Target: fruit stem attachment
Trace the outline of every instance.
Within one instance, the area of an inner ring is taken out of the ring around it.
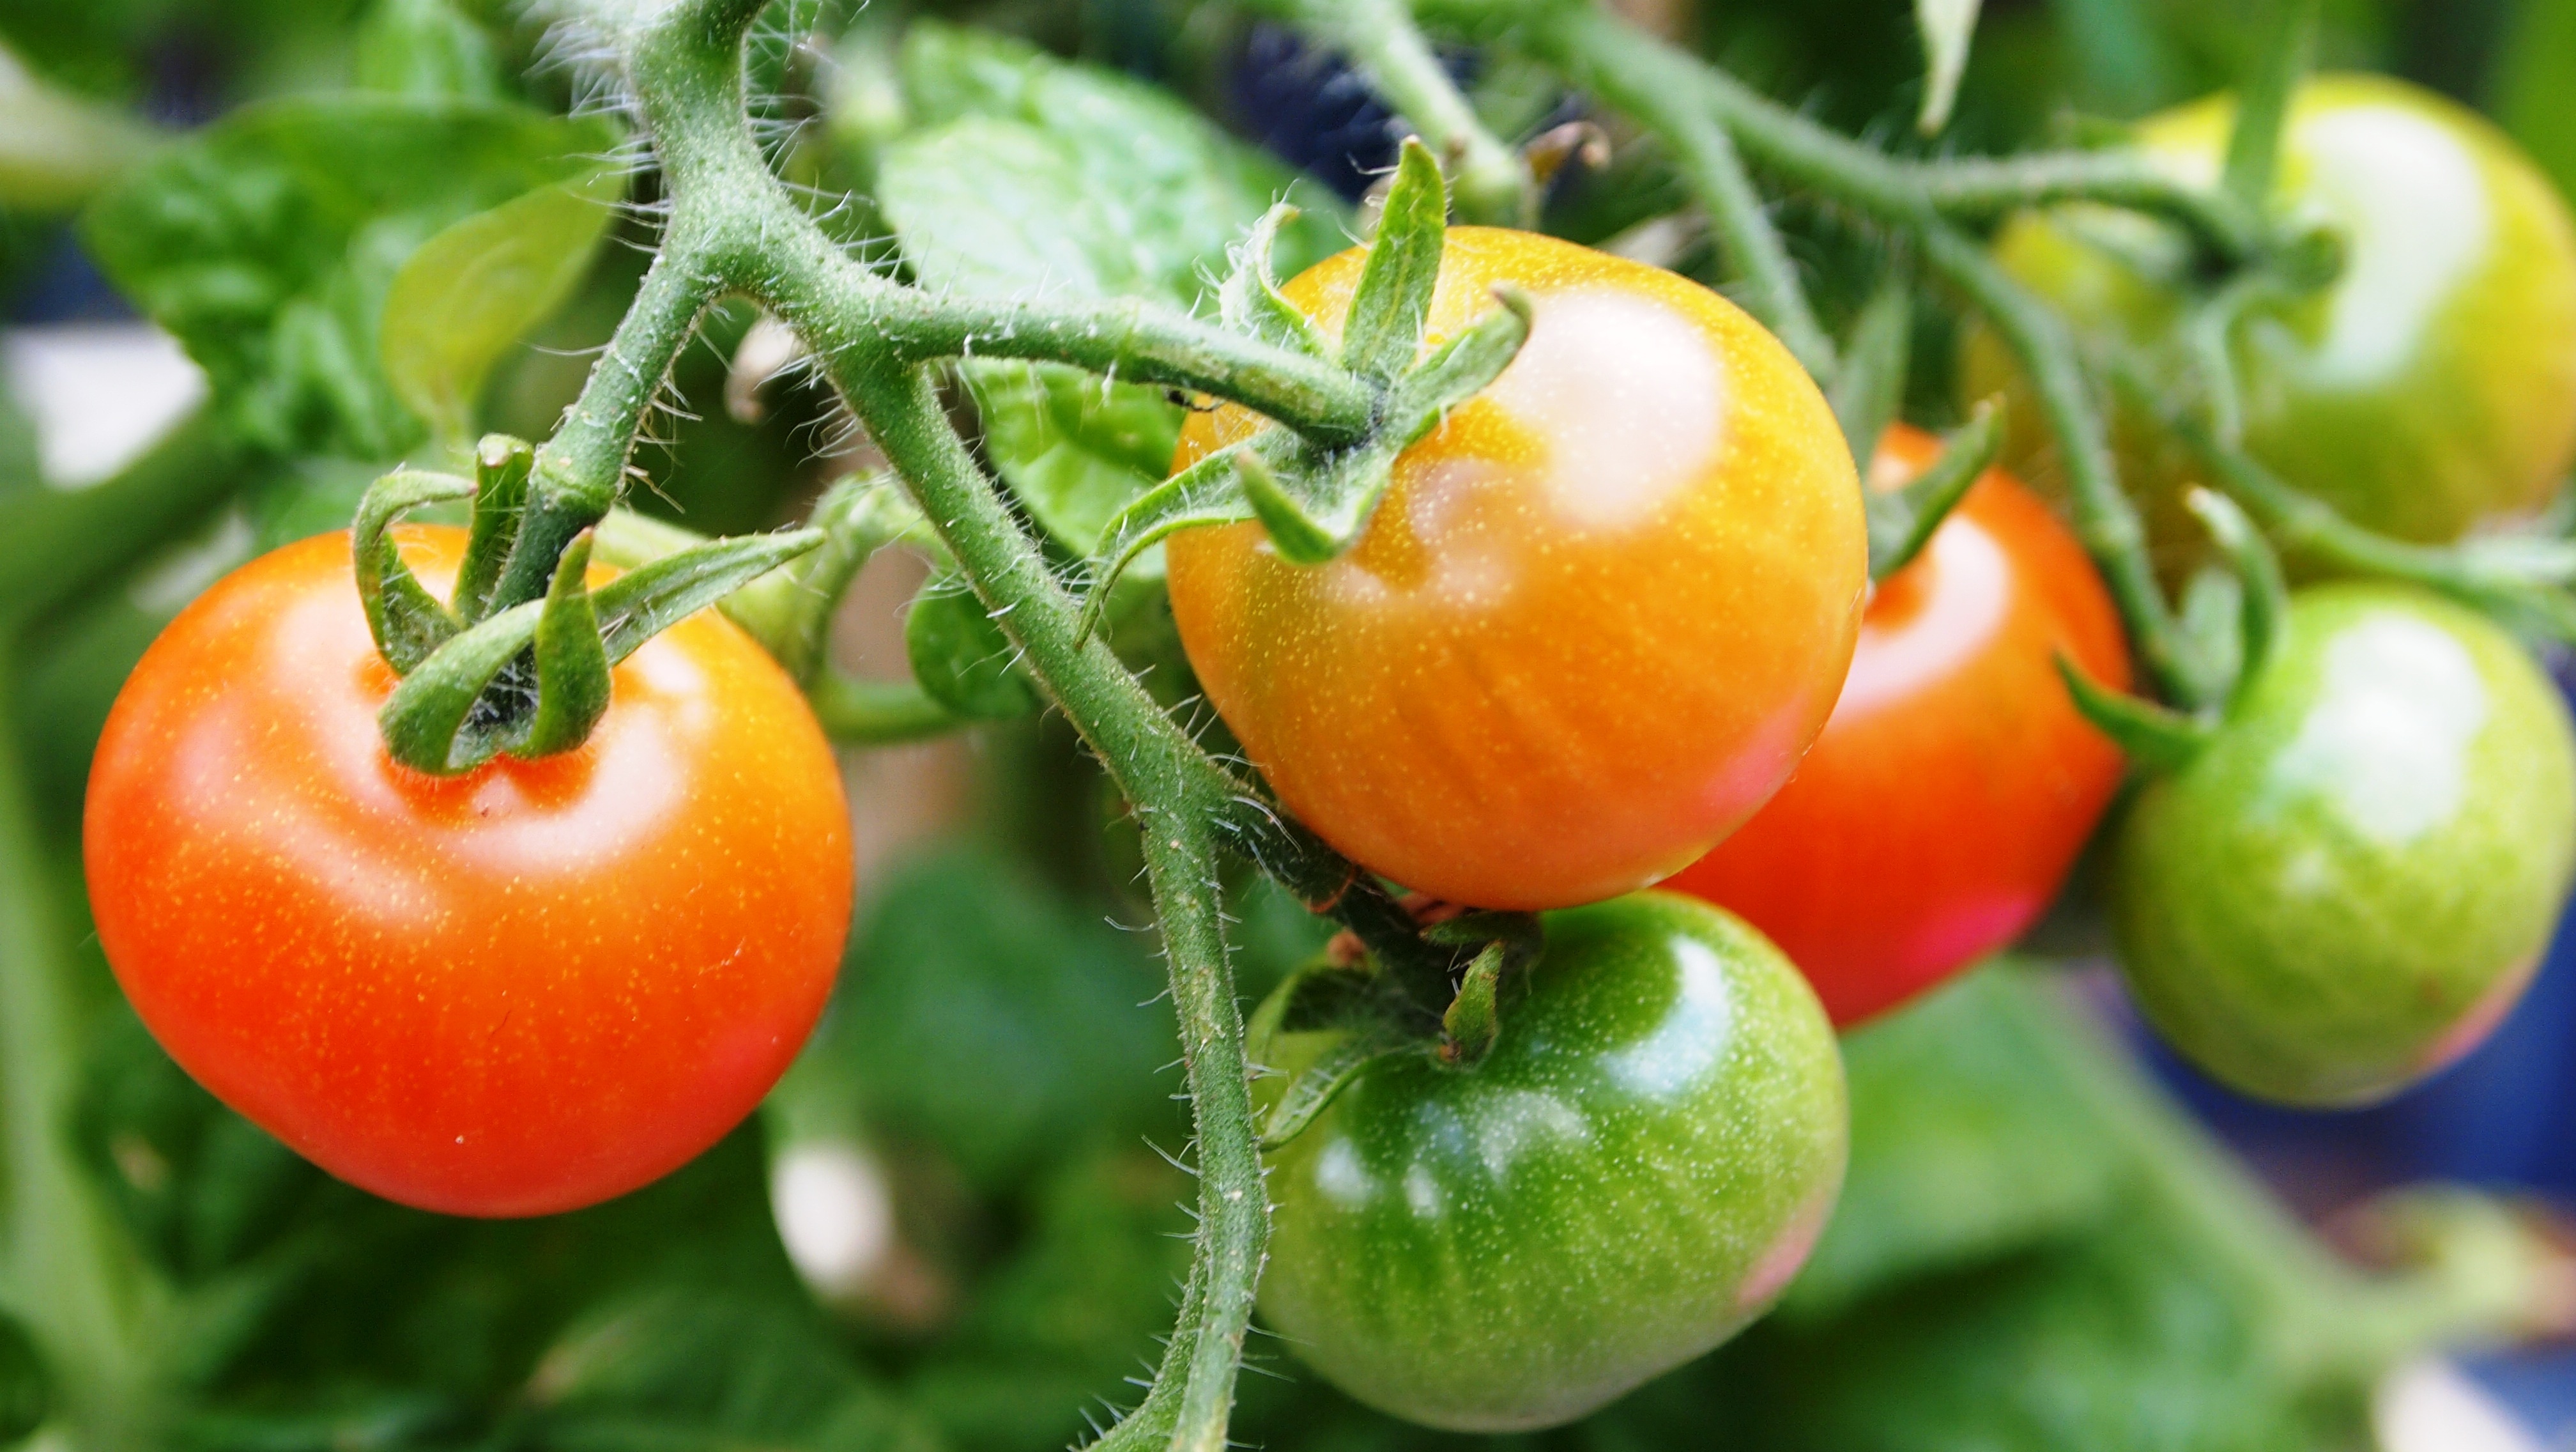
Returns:
[[[2225,159],[2221,185],[2227,194],[2247,210],[2259,213],[2267,206],[2277,171],[2279,152],[2297,88],[2312,63],[2319,17],[2319,0],[2273,0],[2271,26],[2254,53],[2255,61],[2242,86],[2236,118]]]

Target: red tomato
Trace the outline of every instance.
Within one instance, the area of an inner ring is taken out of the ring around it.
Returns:
[[[1821,727],[1848,663],[1865,583],[1864,533],[1853,466],[1829,407],[1788,351],[1741,310],[1687,278],[1531,233],[1452,228],[1423,344],[1426,350],[1492,309],[1491,285],[1518,282],[1534,299],[1534,331],[1507,371],[1398,459],[1393,486],[1352,551],[1320,567],[1280,559],[1256,524],[1188,531],[1168,542],[1170,594],[1184,644],[1209,698],[1289,809],[1357,863],[1438,898],[1498,908],[1542,909],[1601,900],[1648,884],[1694,859],[1772,795]],[[1353,249],[1306,271],[1284,290],[1326,330],[1338,333],[1366,254]],[[1261,428],[1258,417],[1230,406],[1189,420],[1177,466]]]
[[[1827,727],[1791,782],[1739,832],[1666,884],[1734,910],[1771,936],[1805,972],[1837,1025],[1848,1025],[1899,1004],[2021,935],[2049,904],[2119,784],[2123,757],[2076,713],[2051,662],[2062,650],[2099,681],[2125,689],[2131,674],[2118,614],[2079,543],[2033,494],[2000,470],[1980,479],[1921,555],[1879,587],[1867,610],[1850,673]],[[1902,425],[1887,433],[1872,469],[1873,486],[1895,488],[1934,460],[1938,441]]]
[[[791,680],[731,623],[708,611],[656,637],[615,669],[611,709],[582,749],[542,760],[499,759],[463,777],[433,779],[391,761],[374,718],[396,680],[373,648],[354,587],[347,535],[292,544],[242,567],[184,611],[146,653],[111,712],[89,784],[84,847],[92,903],[107,958],[140,1016],[175,1059],[221,1099],[332,1173],[390,1199],[448,1213],[506,1217],[568,1210],[623,1193],[671,1171],[710,1145],[753,1109],[805,1040],[833,983],[851,909],[852,857],[836,762]],[[443,595],[462,555],[463,531],[408,527],[398,537],[424,583]]]

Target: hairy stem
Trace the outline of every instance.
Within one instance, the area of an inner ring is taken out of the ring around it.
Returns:
[[[1554,11],[1527,35],[1536,50],[1563,69],[1574,82],[1635,119],[1668,143],[1687,184],[1697,197],[1742,284],[1745,307],[1770,328],[1815,378],[1829,381],[1835,369],[1835,349],[1800,284],[1795,267],[1727,131],[1705,105],[1694,80],[1701,67],[1680,53],[1659,46],[1637,47],[1597,34],[1621,24],[1604,12],[1582,7]]]
[[[1800,115],[1637,27],[1601,10],[1557,0],[1416,0],[1422,12],[1434,20],[1504,44],[1545,48],[1565,67],[1655,88],[1677,105],[1684,97],[1720,123],[1751,163],[1882,222],[1920,221],[1935,215],[1974,220],[2049,201],[2092,199],[2160,214],[2188,229],[2202,245],[2231,261],[2252,255],[2263,241],[2258,219],[2223,195],[2197,190],[2158,172],[2134,156],[2117,153],[2049,153],[2023,157],[1920,162],[1899,161]]]
[[[2093,396],[2064,322],[2010,278],[1978,243],[1944,224],[1923,228],[1926,262],[1984,316],[2027,374],[2047,425],[2056,440],[2070,490],[2077,531],[2103,573],[2148,677],[2170,696],[2196,706],[2185,694],[2191,687],[2177,629],[2154,572],[2143,521],[2120,485],[2103,415]]]
[[[674,200],[674,232],[703,247],[718,283],[752,294],[797,329],[895,469],[989,611],[1146,824],[1146,852],[1196,1120],[1200,1178],[1198,1249],[1187,1321],[1176,1329],[1168,1372],[1147,1400],[1153,1416],[1112,1435],[1131,1442],[1172,1416],[1169,1446],[1211,1452],[1222,1449],[1268,1223],[1251,1108],[1242,1026],[1222,937],[1213,824],[1242,791],[1164,714],[1103,641],[1078,630],[1078,608],[949,423],[928,367],[914,360],[923,320],[957,321],[944,302],[891,284],[849,261],[795,208],[762,162],[744,116],[740,86],[740,28],[709,27],[707,16],[746,20],[750,6],[728,0],[701,10],[679,9],[627,41],[630,76],[658,144]],[[1263,351],[1232,338],[1222,348],[1185,346],[1196,330],[1136,308],[1134,336],[1185,345],[1119,359],[1123,372],[1222,392],[1229,383],[1257,408],[1315,401],[1275,382],[1314,373],[1309,367],[1233,371],[1226,361]],[[1089,325],[1032,311],[1005,314],[1023,339],[1041,322],[1087,338]],[[1322,410],[1287,420],[1328,433],[1355,421]]]
[[[1536,191],[1531,173],[1515,152],[1482,124],[1416,24],[1407,0],[1265,0],[1262,9],[1312,32],[1352,58],[1381,97],[1419,133],[1450,175],[1452,204],[1462,221],[1524,227],[1535,223]]]

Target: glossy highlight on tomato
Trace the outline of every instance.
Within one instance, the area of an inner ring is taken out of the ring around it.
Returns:
[[[1679,276],[1531,233],[1452,228],[1423,344],[1426,350],[1494,307],[1490,286],[1513,281],[1534,299],[1534,331],[1506,373],[1398,460],[1393,487],[1350,554],[1314,568],[1280,559],[1256,524],[1188,531],[1168,542],[1170,595],[1188,656],[1213,704],[1290,811],[1359,863],[1438,899],[1533,910],[1599,900],[1649,884],[1692,860],[1776,791],[1825,720],[1848,662],[1865,582],[1865,542],[1853,467],[1829,408],[1788,351],[1731,303]],[[1337,334],[1365,255],[1353,249],[1287,283],[1287,297]],[[1256,415],[1228,406],[1191,419],[1175,462],[1182,467],[1262,426]]]
[[[752,1110],[803,1044],[832,986],[851,909],[852,857],[836,762],[792,682],[747,636],[710,611],[655,637],[615,669],[610,712],[580,750],[531,762],[504,757],[459,778],[430,778],[391,761],[374,717],[396,680],[375,650],[355,592],[346,534],[294,543],[243,566],[197,600],[154,642],[119,697],[100,743],[87,798],[84,858],[105,956],[141,1018],[175,1059],[222,1100],[335,1175],[393,1200],[448,1213],[508,1217],[567,1210],[623,1193],[667,1173],[709,1146]],[[443,596],[462,556],[462,530],[405,527],[400,546],[426,585]]]
[[[2114,839],[2110,905],[2121,965],[2145,1015],[2184,1055],[2227,1084],[2260,1097],[2302,1105],[2349,1105],[2386,1097],[2475,1047],[2517,1001],[2547,945],[2576,871],[2576,737],[2557,691],[2511,637],[2483,617],[2408,586],[2342,584],[2300,592],[2269,663],[2216,738],[2191,762],[2139,791]]]
[[[1310,1364],[1358,1400],[1419,1422],[1456,1430],[1505,1431],[1568,1422],[1727,1339],[1767,1309],[1796,1275],[1830,1215],[1847,1160],[1848,1106],[1836,1040],[1811,991],[1779,951],[1735,917],[1684,896],[1648,893],[1546,915],[1544,955],[1504,987],[1499,1038],[1481,1062],[1458,1069],[1420,1048],[1376,1060],[1270,1162],[1275,1227],[1259,1302],[1267,1322]],[[1252,1056],[1291,1077],[1333,1046],[1342,1030],[1282,1032],[1284,994],[1255,1015]],[[1286,1076],[1261,1081],[1275,1095]]]
[[[1664,885],[1734,910],[1778,943],[1814,986],[1837,1026],[1848,1026],[1904,1002],[2017,938],[2045,911],[2113,796],[2125,767],[2119,751],[2076,713],[2052,662],[2061,651],[2095,679],[2125,689],[2131,668],[2117,612],[2078,541],[2035,495],[1998,469],[1979,480],[1918,557],[1874,590],[1843,692],[1825,729],[1791,781],[1739,831]],[[1899,488],[1939,456],[1938,440],[1900,424],[1883,437],[1872,470],[1872,487]]]
[[[2541,505],[2576,456],[2576,221],[2550,180],[2492,123],[2433,93],[2384,76],[2319,76],[2301,87],[2286,132],[2274,205],[2287,220],[2331,228],[2344,253],[2340,275],[2321,291],[2257,303],[2231,333],[2229,354],[2242,398],[2245,447],[2284,478],[2379,532],[2436,543]],[[2021,216],[1998,235],[1996,258],[2084,330],[2133,344],[2182,391],[2198,386],[2182,378],[2192,262],[2179,235],[2139,215],[2087,204]],[[2197,552],[2201,534],[2180,510],[2181,486],[2197,472],[2141,417],[2119,419],[2124,479],[2150,503],[2159,543],[2177,554]],[[2234,121],[2233,101],[2217,96],[2148,119],[2136,131],[2142,154],[2184,181],[2215,185]],[[2016,382],[2010,360],[1990,333],[1972,333],[1963,382],[1972,398]],[[2015,458],[2053,475],[2036,408],[2015,409]]]

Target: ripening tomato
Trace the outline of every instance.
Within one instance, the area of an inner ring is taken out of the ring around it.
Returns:
[[[1831,1213],[1845,1170],[1849,1130],[1847,1092],[1833,1034],[1812,992],[1776,948],[1731,915],[1679,895],[1647,893],[1544,916],[1544,953],[1502,989],[1499,1035],[1481,1061],[1453,1067],[1424,1046],[1373,1061],[1269,1161],[1275,1227],[1259,1300],[1263,1315],[1305,1362],[1368,1405],[1440,1428],[1502,1432],[1568,1422],[1722,1342],[1769,1308],[1801,1268]],[[1279,1070],[1259,1091],[1272,1096],[1349,1032],[1287,1023],[1284,991],[1257,1013],[1249,1031],[1254,1058]]]
[[[2110,905],[2121,965],[2147,1018],[2186,1056],[2229,1085],[2264,1098],[2305,1105],[2344,1105],[2384,1098],[2473,1048],[2513,1007],[2547,946],[2576,868],[2576,739],[2559,693],[2510,636],[2480,615],[2410,587],[2350,583],[2300,592],[2269,662],[2217,735],[2188,764],[2140,789],[2113,840]]]
[[[2285,478],[2373,529],[2421,541],[2452,540],[2474,525],[2534,508],[2556,487],[2576,453],[2576,223],[2548,178],[2493,125],[2448,100],[2391,78],[2347,75],[2314,78],[2300,90],[2285,137],[2275,205],[2290,220],[2326,224],[2342,241],[2345,262],[2337,280],[2314,294],[2258,303],[2232,332],[2229,352],[2242,395],[2246,447]],[[2016,218],[1997,238],[1996,258],[2084,329],[2142,347],[2162,369],[2190,366],[2173,341],[2192,293],[2192,262],[2179,235],[2151,219],[2105,207],[2078,204]],[[2126,480],[2149,503],[2160,545],[2182,556],[2197,553],[2202,536],[2178,505],[2192,466],[2144,421],[2124,414],[2117,424]],[[2216,182],[2235,117],[2232,100],[2217,96],[2148,119],[2136,135],[2146,157],[2185,181]],[[1990,333],[1973,333],[1963,378],[1972,398],[2012,382],[2013,365]],[[2015,457],[2051,473],[2037,409],[2015,409]]]
[[[1492,309],[1491,285],[1516,282],[1535,300],[1534,331],[1505,374],[1399,459],[1392,488],[1353,550],[1311,568],[1278,557],[1257,524],[1193,530],[1168,542],[1170,594],[1185,648],[1212,703],[1290,810],[1353,860],[1435,898],[1530,910],[1610,898],[1670,874],[1740,823],[1778,788],[1825,720],[1849,659],[1866,577],[1864,533],[1852,463],[1827,404],[1786,349],[1735,306],[1686,278],[1542,236],[1463,226],[1450,230],[1425,350]],[[1352,249],[1289,282],[1286,295],[1329,332],[1341,327],[1365,254]],[[1257,416],[1230,406],[1191,418],[1175,463],[1182,467],[1262,426]]]
[[[2041,501],[2000,470],[1981,478],[1917,558],[1877,587],[1865,615],[1851,669],[1830,721],[1794,777],[1747,825],[1665,885],[1731,908],[1772,937],[1809,978],[1837,1025],[1846,1026],[1905,1001],[2019,936],[2050,903],[2117,788],[2124,769],[2120,752],[2077,714],[2052,662],[2061,651],[2096,679],[2125,689],[2130,666],[2119,616],[2080,544]],[[1938,457],[1936,439],[1900,425],[1885,435],[1872,467],[1872,487],[1898,488]]]
[[[804,1041],[833,983],[851,904],[853,862],[835,760],[792,682],[749,638],[711,611],[659,634],[614,670],[612,707],[584,747],[537,761],[504,757],[459,778],[431,778],[391,761],[374,718],[396,680],[374,649],[354,585],[347,535],[288,545],[233,572],[182,613],[149,649],[118,699],[100,742],[87,797],[84,861],[107,960],[142,1019],[176,1060],[221,1099],[332,1173],[390,1199],[448,1213],[508,1217],[573,1209],[641,1186],[701,1152],[752,1110]],[[422,581],[443,596],[462,556],[462,530],[406,527],[397,537]]]

